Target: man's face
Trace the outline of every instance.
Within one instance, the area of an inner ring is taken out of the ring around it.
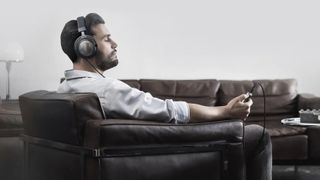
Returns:
[[[99,24],[97,25],[92,27],[93,36],[96,41],[97,45],[97,54],[94,58],[96,64],[99,69],[99,70],[104,71],[111,68],[115,67],[118,63],[118,59],[116,54],[116,50],[117,44],[111,39],[111,35],[107,28],[106,28],[105,24]]]

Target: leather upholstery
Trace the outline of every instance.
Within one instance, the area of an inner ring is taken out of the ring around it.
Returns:
[[[7,135],[9,136],[0,136],[0,171],[1,179],[12,180],[22,180],[23,178],[23,143],[21,139],[19,137],[15,136],[11,136]]]
[[[306,94],[307,93],[303,94],[299,94],[298,99],[299,104],[298,105],[298,109],[320,109],[320,97],[315,97],[317,96],[310,94]]]
[[[270,136],[275,138],[276,137],[280,137],[289,136],[306,134],[307,129],[306,127],[290,126],[285,126],[278,121],[273,120],[275,121],[270,121],[266,122],[266,128]],[[262,126],[263,126],[263,121],[255,122],[250,121],[245,124],[258,124]]]
[[[181,143],[191,143],[216,141],[225,140],[229,142],[241,142],[242,138],[242,123],[239,121],[222,121],[207,123],[180,125],[176,125],[164,123],[158,123],[147,121],[130,120],[110,119],[106,121],[88,121],[87,126],[91,128],[86,130],[88,135],[95,131],[100,133],[98,138],[94,137],[86,141],[91,143],[95,141],[98,143],[92,147],[105,146],[113,146],[146,145],[150,145],[159,144],[164,145]]]
[[[0,173],[1,179],[12,180],[21,180],[23,177],[23,142],[18,136],[23,132],[21,114],[20,116],[19,107],[16,101],[11,100],[9,102],[4,100],[0,106]]]
[[[266,98],[266,115],[292,114],[297,114],[297,84],[296,80],[292,79],[284,79],[280,80],[255,80],[263,86],[265,92]],[[253,83],[252,81],[230,81],[225,80],[221,82],[221,86],[219,90],[219,105],[225,105],[230,99],[243,93],[246,93],[252,89]],[[252,107],[250,116],[252,117],[260,115],[260,117],[263,113],[263,94],[261,89],[258,85],[254,90],[252,100],[253,98],[254,103]]]
[[[139,81],[141,86],[141,90],[146,92],[150,92],[154,96],[163,99],[172,99],[186,101],[192,103],[196,103],[209,106],[213,106],[216,105],[217,99],[217,92],[219,88],[220,83],[216,80],[151,80],[143,79]]]
[[[309,152],[308,154],[311,159],[320,159],[320,140],[319,142],[320,127],[311,127],[307,129],[308,141],[308,148]]]
[[[141,84],[140,86],[139,80],[121,80],[130,86],[132,87],[140,90],[141,88]]]
[[[104,119],[97,96],[91,93],[65,94],[43,91],[35,91],[20,96],[21,111],[25,127],[25,134],[24,139],[26,143],[25,151],[27,178],[32,180],[49,179],[78,179],[82,178],[89,179],[97,177],[110,180],[153,179],[193,179],[199,177],[203,179],[242,179],[244,170],[242,144],[242,124],[240,120],[180,125],[153,122],[149,121]]]
[[[289,136],[275,137],[272,139],[273,151],[273,157],[277,160],[306,160],[308,157],[308,136],[306,135],[295,135],[293,136]]]
[[[87,120],[94,119],[103,119],[104,115],[98,98],[96,96],[92,97],[93,93],[58,94],[54,92],[40,91],[34,91],[36,92],[27,93],[19,97],[22,116],[23,117],[25,133],[31,136],[46,138],[56,141],[77,145],[82,145],[84,133],[84,126]]]

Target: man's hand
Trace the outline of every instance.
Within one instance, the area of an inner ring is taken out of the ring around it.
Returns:
[[[241,119],[245,120],[248,116],[250,112],[250,108],[253,103],[251,99],[248,100],[250,101],[244,102],[245,99],[249,97],[249,95],[247,94],[243,94],[237,97],[236,97],[229,101],[227,105],[223,106],[215,106],[211,107],[207,106],[201,106],[203,105],[189,103],[190,113],[190,122],[199,122],[212,121],[226,119]]]
[[[251,99],[251,98],[246,102],[244,102],[245,99],[249,97],[249,95],[247,94],[243,94],[241,95],[236,97],[229,101],[227,105],[226,106],[226,110],[228,114],[229,114],[231,118],[239,118],[244,120],[249,116],[251,107],[253,103],[253,102]]]

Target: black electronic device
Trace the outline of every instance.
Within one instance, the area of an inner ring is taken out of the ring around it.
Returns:
[[[303,123],[320,123],[320,109],[311,109],[313,110],[307,109],[308,110],[301,109],[299,112],[300,118],[300,122]]]
[[[82,35],[78,37],[74,43],[74,50],[77,55],[82,58],[87,59],[92,57],[96,55],[97,51],[97,44],[93,36],[89,35],[86,34],[87,31],[85,19],[83,16],[81,16],[77,18],[77,20],[78,32]]]
[[[86,34],[87,29],[86,26],[85,18],[82,16],[81,16],[77,18],[78,33],[79,32],[82,34],[75,40],[74,45],[74,50],[77,55],[78,56],[86,60],[85,62],[86,62],[99,74],[104,78],[106,77],[99,71],[97,69],[88,59],[94,57],[97,53],[97,44],[93,36],[89,35]]]
[[[254,82],[253,86],[250,91],[249,90],[246,94],[249,96],[244,100],[244,102],[248,102],[249,100],[252,96],[252,94],[256,87],[257,83]]]

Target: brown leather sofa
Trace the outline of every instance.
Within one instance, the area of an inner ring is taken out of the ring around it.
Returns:
[[[297,164],[316,164],[320,165],[320,141],[317,140],[320,134],[320,127],[304,127],[284,126],[280,121],[285,118],[298,117],[300,109],[320,109],[320,98],[310,94],[299,94],[297,90],[297,81],[294,79],[276,79],[274,80],[256,80],[252,81],[246,80],[177,80],[138,80],[125,81],[130,85],[143,91],[150,92],[155,96],[161,98],[169,98],[202,104],[203,105],[214,106],[225,105],[232,98],[241,94],[250,91],[253,86],[254,82],[260,83],[264,88],[266,99],[265,105],[266,111],[266,127],[272,139],[273,151],[273,164]],[[253,104],[250,115],[245,124],[258,124],[263,125],[264,113],[263,91],[258,85],[253,92]]]
[[[239,180],[243,178],[244,167],[242,141],[242,121],[220,121],[209,123],[178,125],[154,122],[153,120],[140,121],[136,120],[105,119],[97,96],[91,93],[69,94],[59,94],[54,92],[40,91],[35,91],[20,96],[21,111],[25,129],[23,137],[25,144],[25,176],[27,180],[57,179],[62,180],[90,179],[113,180],[140,180],[144,179],[163,180],[175,180],[180,179],[189,180],[200,179],[204,180],[221,179]]]
[[[297,82],[293,79],[280,79],[278,80],[255,80],[262,84],[266,92],[266,111],[267,129],[272,138],[273,150],[273,160],[274,164],[320,164],[320,143],[317,139],[320,134],[320,128],[314,127],[301,127],[285,126],[280,123],[281,119],[289,117],[297,117],[299,109],[320,109],[320,98],[309,94],[299,94],[297,91]],[[141,90],[150,92],[155,96],[161,98],[169,98],[202,104],[211,106],[224,104],[233,97],[250,90],[253,84],[252,81],[217,80],[213,79],[201,80],[125,80],[125,82],[132,86]],[[10,167],[10,164],[18,164],[18,167],[23,163],[21,156],[16,156],[14,152],[22,152],[22,146],[16,144],[22,144],[18,137],[18,133],[12,133],[18,128],[21,132],[22,124],[22,120],[16,119],[0,118],[1,131],[0,136],[0,167]],[[246,123],[251,123],[262,124],[263,116],[263,99],[261,89],[257,88],[253,93],[253,103],[252,112]],[[16,174],[17,170],[20,171],[20,168],[11,168],[11,172],[8,168],[0,169],[0,173],[5,175]],[[7,180],[14,179],[19,179],[12,176],[5,176]]]

